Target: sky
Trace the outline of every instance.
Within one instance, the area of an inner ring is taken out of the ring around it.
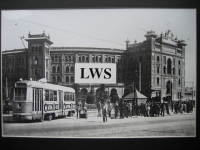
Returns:
[[[151,30],[156,32],[159,36],[161,32],[165,33],[168,29],[180,40],[185,40],[187,45],[186,47],[185,66],[186,86],[192,86],[192,82],[196,83],[196,40],[196,9],[51,9],[46,9],[44,10],[2,10],[1,23],[1,51],[24,48],[23,44],[20,37],[28,38],[28,33],[33,34],[42,34],[44,31],[46,35],[50,34],[50,40],[53,42],[52,47],[93,47],[119,49],[126,49],[125,42],[128,38],[132,45],[136,39],[137,42],[142,42],[146,39],[144,36],[146,32]],[[26,48],[28,47],[28,43],[23,40]],[[193,87],[196,87],[195,83]]]

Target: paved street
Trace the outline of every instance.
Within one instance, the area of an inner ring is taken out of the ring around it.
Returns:
[[[97,117],[96,111],[89,111],[88,119],[76,119],[75,116],[57,119],[51,121],[22,123],[3,123],[3,136],[22,136],[45,137],[89,137],[98,137],[96,138],[103,137],[131,137],[160,136],[164,137],[168,136],[173,137],[182,136],[180,137],[187,136],[195,136],[196,133],[195,128],[195,113],[177,114],[166,115],[165,117],[143,117],[143,116],[121,119],[108,119],[108,122],[104,123],[101,117]]]

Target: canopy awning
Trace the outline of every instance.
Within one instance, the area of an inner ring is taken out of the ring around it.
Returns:
[[[136,89],[136,98],[139,99],[147,99],[147,97],[142,94],[138,91]],[[123,98],[123,100],[129,100],[134,99],[134,92],[131,93]]]

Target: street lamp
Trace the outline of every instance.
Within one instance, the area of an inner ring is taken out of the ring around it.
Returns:
[[[136,80],[135,82],[136,78],[135,76],[137,76],[138,78],[137,71],[138,70],[135,70],[134,75],[134,102],[135,100],[136,104],[138,104],[136,101]]]

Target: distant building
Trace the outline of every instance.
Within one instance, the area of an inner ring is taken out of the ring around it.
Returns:
[[[181,95],[185,90],[185,42],[174,37],[169,29],[164,35],[162,33],[160,36],[156,35],[154,31],[150,31],[145,34],[146,40],[140,43],[134,42],[132,45],[127,39],[126,44],[126,50],[106,48],[80,47],[50,47],[53,43],[47,35],[43,34],[31,35],[29,32],[27,40],[25,39],[28,43],[28,49],[7,50],[2,52],[3,64],[2,62],[3,84],[3,96],[6,97],[6,87],[5,82],[7,77],[8,87],[8,96],[11,97],[14,84],[19,78],[28,79],[32,78],[36,80],[40,78],[46,78],[48,82],[53,82],[51,83],[67,86],[74,87],[74,69],[75,63],[117,63],[117,84],[106,84],[105,87],[107,92],[111,93],[111,91],[116,89],[119,97],[125,96],[131,92],[134,79],[134,73],[137,69],[137,74],[135,77],[136,83],[136,88],[142,92],[146,96],[150,97],[149,88],[156,90],[156,95],[161,98],[167,96],[172,96],[173,99],[179,99]],[[99,84],[80,84],[80,87],[83,94],[92,91],[96,92],[100,86]],[[139,74],[141,74],[141,86],[139,86]],[[139,64],[141,64],[141,73],[139,69]]]

